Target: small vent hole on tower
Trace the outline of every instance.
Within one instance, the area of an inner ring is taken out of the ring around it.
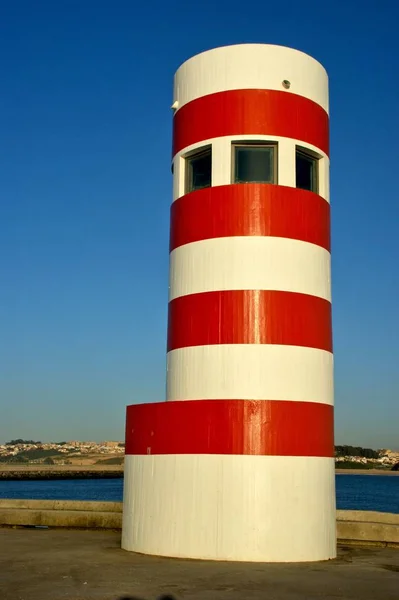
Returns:
[[[282,87],[283,85],[284,89],[289,89],[291,86],[291,82],[288,80],[283,80],[282,83]]]

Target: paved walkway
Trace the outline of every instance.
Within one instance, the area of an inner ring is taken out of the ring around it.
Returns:
[[[139,600],[155,600],[162,594],[170,594],[177,600],[312,600],[316,599],[337,600],[399,600],[399,550],[387,548],[340,548],[338,560],[332,562],[305,564],[265,564],[198,561],[157,558],[125,552],[120,549],[120,533],[96,531],[0,529],[0,600],[116,600],[129,594]]]

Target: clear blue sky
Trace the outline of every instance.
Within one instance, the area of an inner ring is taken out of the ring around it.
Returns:
[[[288,45],[309,53],[323,63],[330,75],[331,125],[331,181],[333,228],[333,305],[336,376],[336,442],[399,448],[399,296],[398,104],[399,91],[397,25],[399,10],[396,0],[331,2],[295,1],[244,3],[230,0],[225,8],[216,1],[135,2],[131,0],[17,0],[0,5],[1,102],[0,106],[0,441],[19,436],[47,440],[76,439],[123,439],[125,404],[162,400],[165,396],[165,366],[168,272],[168,225],[172,183],[170,170],[172,78],[177,66],[192,55],[212,47],[234,43],[258,42]]]

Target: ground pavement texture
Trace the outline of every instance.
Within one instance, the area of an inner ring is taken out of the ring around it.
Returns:
[[[355,600],[399,600],[399,549],[389,548],[341,547],[337,560],[319,563],[281,564],[238,563],[172,559],[140,555],[120,550],[120,532],[91,530],[91,531],[51,529],[5,529],[0,529],[0,600],[117,600],[129,596],[137,600],[158,600],[161,595],[170,595],[176,600],[292,600],[296,599]]]

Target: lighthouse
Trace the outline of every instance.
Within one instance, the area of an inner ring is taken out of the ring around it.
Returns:
[[[170,217],[170,266],[167,354],[167,402],[133,405],[127,408],[122,548],[136,552],[173,557],[237,561],[290,562],[327,560],[336,556],[336,529],[333,419],[333,373],[330,258],[329,135],[328,78],[324,67],[310,56],[290,48],[264,44],[245,44],[217,48],[201,53],[182,64],[175,74],[173,104],[173,194]]]

